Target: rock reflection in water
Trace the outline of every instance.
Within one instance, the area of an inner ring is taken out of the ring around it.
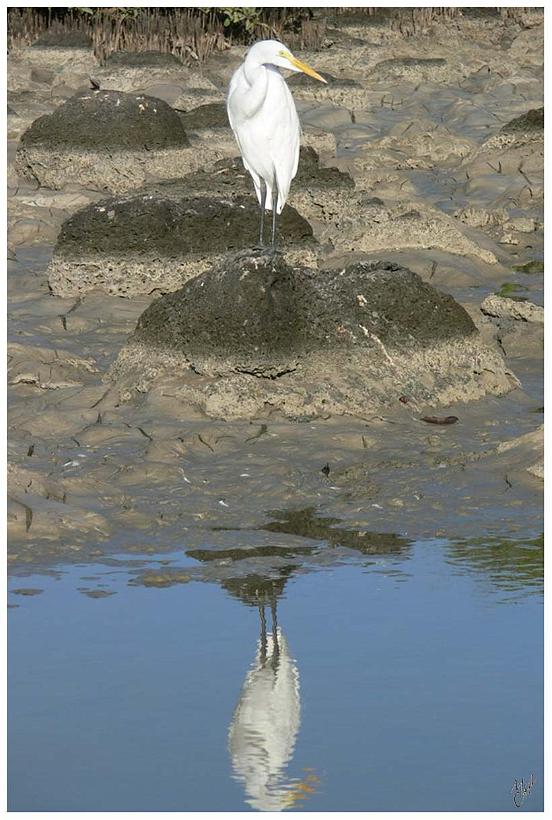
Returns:
[[[408,538],[392,533],[383,533],[367,531],[360,528],[356,530],[346,529],[334,526],[341,523],[340,518],[318,517],[314,506],[298,510],[271,511],[271,515],[280,520],[269,522],[258,528],[266,531],[296,535],[306,538],[328,541],[332,547],[344,547],[358,551],[364,554],[382,554],[402,552],[412,542]]]

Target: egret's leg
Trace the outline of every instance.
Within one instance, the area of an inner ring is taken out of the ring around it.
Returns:
[[[265,610],[264,605],[259,605],[260,625],[260,641],[261,645],[260,650],[260,656],[261,662],[263,665],[266,661],[267,651],[267,642],[266,623]]]
[[[264,236],[263,238],[264,230],[264,225],[265,211],[267,191],[266,185],[262,179],[261,182],[261,201],[260,206],[261,210],[260,225],[260,246],[263,247]]]
[[[280,649],[278,641],[277,606],[275,599],[271,603],[272,626],[273,642],[272,665],[275,674],[278,668],[280,660]]]
[[[276,227],[277,211],[278,191],[276,179],[274,179],[272,191],[272,250],[274,251],[276,247]]]
[[[274,644],[274,649],[276,654],[279,654],[278,636],[277,609],[277,605],[276,601],[272,601],[271,604],[272,628]]]

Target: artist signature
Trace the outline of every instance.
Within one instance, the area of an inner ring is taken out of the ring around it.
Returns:
[[[521,807],[522,804],[531,791],[536,782],[535,774],[531,774],[528,780],[522,779],[514,779],[513,785],[511,790],[513,798],[513,802],[516,807]]]

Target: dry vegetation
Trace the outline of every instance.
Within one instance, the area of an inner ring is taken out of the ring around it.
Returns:
[[[283,8],[253,9],[254,14],[239,15],[240,9],[165,8],[161,10],[150,8],[140,9],[108,8],[83,10],[77,9],[56,10],[27,7],[9,9],[8,14],[8,50],[30,45],[46,32],[54,33],[77,32],[90,37],[95,54],[102,63],[110,53],[118,50],[139,51],[158,51],[172,53],[187,62],[203,62],[212,52],[223,50],[235,42],[247,42],[266,37],[286,38],[288,43],[305,48],[318,48],[325,35],[325,20],[313,20],[309,9],[287,9]]]
[[[423,8],[335,7],[322,10],[314,8],[245,8],[241,7],[223,8],[81,8],[45,8],[23,7],[8,9],[8,50],[30,45],[45,33],[79,32],[90,37],[96,57],[103,63],[109,54],[117,50],[140,51],[150,50],[173,53],[187,63],[205,61],[213,52],[224,50],[234,42],[247,43],[261,38],[272,37],[285,40],[292,48],[316,50],[324,46],[327,19],[350,15],[380,17],[382,22],[410,37],[426,28],[436,19],[461,16],[466,9],[451,7]],[[487,8],[486,13],[495,13],[514,18],[528,10],[520,8]]]

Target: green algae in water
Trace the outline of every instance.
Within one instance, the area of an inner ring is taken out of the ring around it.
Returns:
[[[532,539],[509,539],[494,537],[475,539],[465,539],[453,541],[448,545],[446,559],[447,563],[482,576],[499,589],[510,592],[525,592],[542,593],[544,589],[544,534]]]
[[[513,266],[513,271],[529,274],[544,273],[544,261],[536,259],[523,264]]]
[[[517,301],[527,301],[526,297],[517,295],[521,291],[527,291],[526,287],[518,283],[507,282],[502,284],[500,290],[496,292],[496,295],[502,298],[508,298]]]

